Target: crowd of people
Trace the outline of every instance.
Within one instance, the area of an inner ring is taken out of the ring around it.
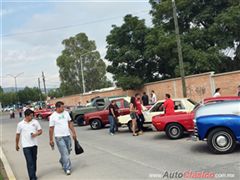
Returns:
[[[60,156],[59,162],[64,171],[66,175],[70,175],[72,167],[71,166],[70,153],[72,149],[72,145],[71,136],[72,135],[73,140],[77,141],[77,136],[70,116],[68,112],[64,110],[64,103],[60,101],[55,104],[55,112],[50,116],[49,123],[49,143],[53,150],[56,143]],[[25,116],[23,120],[18,123],[16,133],[16,150],[19,151],[19,142],[21,138],[21,144],[26,161],[29,179],[32,180],[37,180],[36,172],[37,170],[37,160],[38,148],[37,137],[42,134],[42,129],[38,121],[34,119],[34,111],[29,107],[23,108],[24,116]],[[143,124],[145,120],[143,115],[143,111],[142,107],[147,105],[157,103],[157,97],[154,91],[152,89],[150,99],[145,91],[142,96],[138,93],[131,97],[130,102],[129,111],[130,109],[130,116],[132,120],[132,135],[137,136],[143,134]],[[109,106],[109,113],[108,118],[110,123],[109,134],[113,136],[118,130],[118,117],[119,115],[118,108],[114,99]],[[170,94],[165,94],[165,101],[161,107],[164,110],[165,114],[170,114],[174,113],[174,103],[171,98]],[[217,88],[215,92],[214,97],[221,96],[220,92],[221,88]],[[239,84],[237,95],[240,96],[240,86]]]

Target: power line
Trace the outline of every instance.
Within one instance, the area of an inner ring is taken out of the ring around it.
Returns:
[[[83,23],[76,24],[70,25],[61,26],[57,27],[44,29],[40,30],[25,32],[19,33],[1,34],[1,37],[9,37],[22,35],[31,34],[39,33],[44,32],[53,31],[63,29],[71,28],[83,25],[87,25],[97,23],[106,21],[119,18],[119,17],[123,17],[121,16],[117,16],[115,17],[105,18],[103,19],[95,20]],[[139,14],[149,12],[145,10],[143,11],[141,11],[133,13],[134,14]]]

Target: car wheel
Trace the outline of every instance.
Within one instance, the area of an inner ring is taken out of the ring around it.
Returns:
[[[98,129],[100,129],[102,126],[102,124],[100,120],[98,119],[93,119],[90,123],[91,128],[95,130]]]
[[[41,114],[38,114],[37,117],[38,120],[42,120],[43,118]]]
[[[182,137],[183,135],[183,128],[180,124],[174,123],[167,125],[166,130],[166,135],[171,139],[178,139]]]
[[[217,128],[213,130],[209,133],[209,134],[207,138],[207,143],[211,152],[218,154],[224,154],[229,153],[233,151],[236,145],[236,141],[234,136],[232,132],[229,130],[225,128]]]
[[[84,124],[84,116],[83,115],[79,115],[78,117],[77,115],[76,122],[78,126],[83,126]]]

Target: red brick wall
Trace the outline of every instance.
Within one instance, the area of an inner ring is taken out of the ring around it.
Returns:
[[[210,97],[213,95],[213,91],[218,87],[222,89],[221,94],[225,96],[229,95],[232,96],[236,95],[237,91],[237,86],[240,85],[240,71],[233,71],[235,72],[224,73],[215,75],[211,72],[200,74],[189,76],[186,77],[187,97],[188,97],[196,101],[199,101],[206,97]],[[48,102],[53,104],[57,101],[63,101],[67,105],[76,105],[80,102],[84,104],[92,98],[98,96],[102,97],[113,96],[118,96],[123,95],[132,96],[137,92],[142,93],[145,91],[149,96],[152,90],[154,90],[159,100],[160,99],[164,99],[165,94],[168,93],[174,98],[183,97],[182,92],[181,78],[177,78],[150,83],[145,84],[143,88],[137,91],[131,91],[133,90],[125,91],[121,90],[123,89],[118,88],[114,90],[103,92],[95,92],[91,94],[84,94],[86,95],[78,94],[64,97],[51,100]]]

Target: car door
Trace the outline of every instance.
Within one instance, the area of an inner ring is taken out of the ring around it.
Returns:
[[[163,114],[164,112],[162,108],[161,110],[161,107],[163,103],[163,101],[159,102],[158,102],[153,105],[148,111],[143,112],[145,119],[145,123],[148,122],[152,122],[152,117],[158,115]]]
[[[125,115],[130,114],[129,108],[129,104],[126,100],[122,99],[121,100],[121,108],[119,108],[119,113],[121,114],[118,114],[122,116]]]

